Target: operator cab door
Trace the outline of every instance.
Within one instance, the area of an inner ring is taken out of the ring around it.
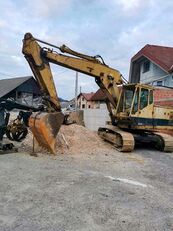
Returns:
[[[139,124],[144,125],[154,126],[153,125],[153,90],[151,89],[145,88],[138,86],[137,86],[135,90],[135,92],[132,105],[131,112],[131,117],[138,117],[138,120]]]

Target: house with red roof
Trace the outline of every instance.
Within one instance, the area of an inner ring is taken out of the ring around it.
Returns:
[[[93,108],[97,109],[100,108],[101,105],[105,104],[106,98],[107,98],[105,93],[100,89],[99,88],[91,98]]]
[[[93,108],[93,103],[91,99],[94,94],[94,92],[88,93],[82,93],[82,92],[78,95],[77,100],[77,104],[79,109],[84,109]]]
[[[77,98],[78,104],[78,108],[81,109],[96,109],[100,108],[101,103],[102,104],[105,104],[106,96],[104,92],[100,89],[99,89],[94,93],[95,92],[87,93],[80,93]]]
[[[173,87],[173,47],[160,46],[147,44],[146,46],[145,46],[138,52],[132,57],[131,61],[129,78],[129,82],[131,83],[135,83],[139,82],[147,84],[151,84],[156,86],[160,86]]]
[[[100,89],[98,89],[95,93],[91,92],[92,93],[80,93],[77,98],[78,106],[78,108],[83,110],[83,120],[86,127],[91,130],[96,131],[97,131],[99,127],[105,126],[105,123],[106,125],[108,121],[110,122],[109,112],[108,112],[106,104],[106,96],[102,90]]]

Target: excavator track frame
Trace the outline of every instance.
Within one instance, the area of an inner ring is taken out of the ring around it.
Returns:
[[[98,135],[105,140],[113,144],[116,149],[121,152],[130,152],[134,150],[134,147],[135,143],[133,135],[130,133],[119,129],[118,127],[109,125],[108,126],[102,127],[101,126],[98,130]]]
[[[122,130],[115,126],[107,125],[109,126],[101,127],[98,130],[98,135],[103,139],[113,144],[116,149],[121,152],[129,152],[133,151],[136,143],[139,142],[153,142],[155,148],[161,151],[166,152],[173,152],[173,136],[164,133],[158,132],[150,132],[146,133],[144,132],[140,134],[132,133],[125,131]]]

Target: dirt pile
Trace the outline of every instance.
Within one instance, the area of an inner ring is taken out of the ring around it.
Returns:
[[[57,150],[56,154],[79,154],[86,153],[90,154],[96,152],[100,149],[102,149],[106,147],[107,146],[103,140],[98,136],[96,132],[93,132],[82,126],[74,124],[70,124],[72,125],[62,125],[57,137]],[[29,132],[29,133],[25,140],[21,143],[20,144],[19,150],[30,152],[32,152],[33,146],[33,136],[31,132]],[[39,147],[38,144],[35,144],[35,152],[42,153],[47,153],[47,151]]]

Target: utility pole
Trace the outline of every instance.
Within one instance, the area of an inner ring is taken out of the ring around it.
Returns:
[[[75,112],[77,109],[77,103],[78,89],[78,72],[76,72],[76,76],[75,85]]]

